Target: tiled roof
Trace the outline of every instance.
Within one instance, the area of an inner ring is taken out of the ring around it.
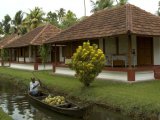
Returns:
[[[15,35],[10,35],[6,37],[1,40],[0,41],[0,49],[2,49],[9,44],[13,42],[20,37],[18,37],[18,35],[13,34]]]
[[[18,39],[10,44],[9,43],[6,47],[8,48],[13,47],[21,47],[31,45],[39,45],[43,44],[46,40],[54,36],[61,31],[60,29],[52,25],[48,24],[40,27],[38,27],[36,28],[22,36]]]
[[[134,34],[149,35],[160,35],[160,17],[154,15],[139,8],[135,6],[130,4],[125,5],[108,9],[101,10],[101,11],[94,14],[80,22],[65,30],[58,34],[52,38],[46,41],[46,43],[50,43],[55,42],[73,40],[86,39],[103,37],[108,36],[118,35],[121,34],[125,34],[129,31]]]

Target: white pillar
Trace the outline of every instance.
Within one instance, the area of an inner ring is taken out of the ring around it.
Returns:
[[[29,46],[29,62],[32,62],[32,46]]]
[[[59,53],[60,57],[59,55],[60,59],[60,62],[64,62],[64,57],[62,55],[62,46],[60,46],[59,49]]]

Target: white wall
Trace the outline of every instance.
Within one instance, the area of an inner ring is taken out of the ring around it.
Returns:
[[[153,52],[154,58],[154,65],[160,65],[160,38],[158,37],[154,37],[153,40],[153,50],[154,54]]]
[[[11,63],[10,66],[12,68],[20,69],[27,70],[34,70],[34,65],[32,64],[21,64],[17,63],[19,64],[15,63]]]
[[[107,61],[106,65],[111,65],[111,60],[112,54],[116,54],[116,41],[115,37],[106,37],[105,40],[105,52],[108,60]],[[127,35],[123,35],[119,36],[119,54],[126,54],[127,59],[128,57],[128,42]],[[132,37],[132,49],[136,49],[135,50],[137,54],[137,48],[136,37],[134,34]],[[137,65],[137,55],[133,56],[132,57],[132,65]],[[102,40],[99,40],[100,48],[103,48],[103,44]],[[128,62],[127,63],[128,65]]]
[[[43,64],[39,64],[41,65],[38,65],[38,70],[52,70],[53,66],[52,68],[52,64],[46,64],[44,69],[44,65]]]

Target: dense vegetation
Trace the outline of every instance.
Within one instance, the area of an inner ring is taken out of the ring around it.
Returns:
[[[65,29],[68,27],[69,27],[79,21],[78,20],[78,19],[74,13],[70,10],[66,11],[65,9],[61,8],[58,10],[54,12],[51,11],[46,14],[44,13],[43,9],[39,8],[40,7],[36,7],[28,13],[25,13],[22,11],[21,10],[17,12],[16,13],[13,19],[8,15],[8,14],[4,16],[4,18],[0,23],[0,35],[7,35],[15,33],[16,34],[24,34],[37,27],[44,24],[49,23],[54,25],[58,27],[58,28]]]
[[[1,108],[0,109],[0,120],[12,120],[12,118],[7,115],[7,114],[3,112]]]

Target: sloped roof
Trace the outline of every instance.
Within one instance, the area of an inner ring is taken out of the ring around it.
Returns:
[[[151,35],[155,35],[159,36],[160,34],[160,17],[154,15],[139,8],[135,6],[130,4],[127,4],[122,6],[116,7],[109,9],[105,9],[98,12],[94,14],[82,21],[63,31],[52,38],[46,41],[46,43],[50,43],[55,42],[73,40],[86,39],[103,37],[108,36],[118,35],[121,34],[126,34],[129,30],[132,34]]]
[[[36,28],[22,36],[15,41],[10,44],[9,43],[6,47],[8,48],[13,47],[20,47],[32,45],[41,45],[48,39],[54,36],[61,31],[60,29],[50,24],[46,24],[48,25],[41,26]]]
[[[15,34],[14,35],[10,35],[6,37],[1,40],[0,41],[0,49],[2,49],[9,44],[13,42],[17,39],[19,38],[19,36]]]

